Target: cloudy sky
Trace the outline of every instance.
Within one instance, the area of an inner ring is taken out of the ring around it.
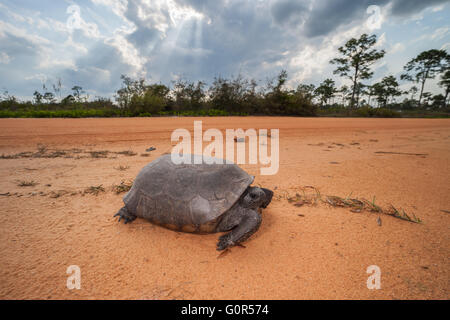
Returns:
[[[23,99],[31,98],[33,92],[45,83],[49,87],[61,78],[64,94],[68,94],[74,85],[81,85],[92,96],[111,96],[121,85],[120,75],[125,74],[134,77],[144,77],[151,82],[161,82],[168,85],[175,79],[201,80],[211,83],[214,77],[221,75],[227,77],[239,74],[256,79],[262,84],[283,69],[288,71],[290,87],[296,87],[300,82],[317,84],[329,77],[335,79],[338,85],[346,83],[333,74],[333,67],[328,61],[337,56],[337,48],[353,37],[359,37],[362,33],[377,34],[379,47],[387,51],[386,57],[374,66],[375,75],[368,83],[376,82],[389,73],[399,77],[405,63],[422,51],[434,48],[450,50],[450,1],[436,0],[213,0],[41,0],[0,0],[0,89]],[[436,94],[442,90],[432,80],[425,88]],[[411,85],[403,82],[402,86],[406,89]]]

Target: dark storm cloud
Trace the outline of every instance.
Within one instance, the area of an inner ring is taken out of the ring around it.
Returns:
[[[160,8],[156,13],[154,7],[150,5],[146,5],[137,0],[129,0],[124,14],[125,18],[136,26],[136,30],[126,37],[134,45],[139,48],[145,48],[156,41],[161,37],[161,30],[158,30],[157,25],[162,21],[158,21],[157,18],[162,19],[168,24],[171,22],[168,10],[168,8]],[[139,9],[147,13],[146,18],[141,18],[139,15]]]
[[[163,43],[157,46],[150,56],[150,61],[147,68],[151,74],[158,74],[161,81],[168,81],[171,75],[185,75],[192,79],[210,79],[215,76],[222,75],[227,76],[241,72],[245,73],[251,63],[261,66],[262,62],[270,60],[275,51],[278,56],[280,50],[284,50],[291,41],[287,41],[286,36],[279,27],[271,25],[270,6],[262,4],[255,10],[255,2],[231,2],[220,7],[215,7],[216,3],[207,4],[197,1],[194,8],[201,8],[205,18],[191,21],[184,23],[181,29],[182,33],[177,40],[175,48]],[[198,45],[195,42],[197,32],[202,35]],[[183,1],[184,6],[193,1]]]
[[[21,34],[15,34],[4,29],[3,35],[0,34],[0,52],[8,55],[10,59],[9,63],[0,63],[0,88],[2,91],[6,89],[19,88],[30,95],[34,92],[35,89],[40,89],[42,82],[38,77],[31,79],[34,75],[29,73],[34,67],[40,64],[41,60],[45,54],[44,50],[41,44],[39,44],[40,39],[34,39],[28,36]]]
[[[140,49],[144,50],[147,48],[152,44],[159,40],[161,33],[160,31],[146,26],[140,26],[142,27],[138,28],[133,32],[127,36],[127,39],[136,47]]]
[[[269,76],[279,71],[275,63],[284,59],[283,52],[293,52],[302,48],[301,43],[314,40],[310,39],[334,32],[339,27],[351,24],[368,18],[366,10],[369,5],[386,5],[390,0],[318,0],[311,3],[309,0],[237,1],[175,0],[177,4],[185,8],[189,7],[204,15],[204,19],[194,19],[177,26],[172,23],[167,6],[148,6],[138,0],[133,0],[128,2],[124,16],[135,25],[136,29],[126,37],[148,61],[145,67],[148,77],[168,83],[176,76],[183,75],[192,79],[204,79],[208,80],[217,75],[227,76],[241,72],[257,77],[264,74]],[[418,11],[435,2],[415,6],[411,11]],[[402,0],[392,0],[394,8],[402,7]],[[166,32],[155,26],[162,22],[168,26]],[[196,44],[196,33],[201,33],[201,40]],[[173,39],[173,33],[178,27],[180,34]],[[268,70],[262,68],[263,64],[274,65]],[[138,15],[139,10],[144,11],[146,15]],[[400,10],[396,9],[392,13],[401,14]]]
[[[305,26],[305,36],[312,37],[325,35],[341,26],[354,22],[356,20],[361,20],[367,18],[366,10],[369,5],[375,5],[384,6],[391,2],[392,8],[390,13],[395,16],[405,17],[419,12],[428,7],[449,2],[449,0],[362,0],[317,0],[308,16]]]
[[[308,11],[307,7],[301,2],[297,0],[280,0],[272,4],[271,11],[273,17],[276,22],[280,24],[290,23],[294,23],[299,24],[304,19],[302,19]]]
[[[96,94],[107,94],[119,88],[121,83],[120,76],[122,74],[129,74],[133,69],[126,63],[123,60],[122,56],[115,47],[105,43],[99,43],[90,49],[88,54],[76,60],[77,69],[67,69],[62,72],[61,75],[63,79],[70,79],[71,84],[66,84],[71,87],[74,85],[80,85],[84,88],[95,88]]]
[[[305,33],[307,37],[312,37],[325,35],[341,26],[363,18],[366,17],[366,10],[369,5],[383,5],[387,3],[387,0],[360,0],[356,1],[352,0],[317,0],[314,5],[306,21],[305,28]]]
[[[5,36],[1,38],[0,45],[0,52],[5,52],[8,56],[13,57],[16,61],[19,60],[23,63],[31,64],[35,64],[39,62],[39,54],[42,50],[40,45],[35,43],[24,37],[5,32]]]
[[[394,0],[392,8],[392,14],[400,16],[405,16],[419,12],[427,7],[441,4],[450,2],[449,0]]]
[[[62,39],[59,43],[49,29],[27,29],[25,21],[18,27],[10,27],[17,24],[13,17],[8,18],[9,23],[4,24],[0,21],[0,52],[3,58],[0,69],[0,87],[7,85],[12,88],[21,88],[22,94],[32,95],[33,89],[39,89],[40,76],[48,76],[51,80],[61,76],[64,85],[70,87],[76,84],[95,90],[95,94],[110,95],[121,86],[120,74],[136,77],[144,74],[149,81],[161,81],[166,84],[180,76],[190,80],[203,80],[211,83],[214,77],[221,75],[227,77],[241,73],[245,76],[263,81],[268,77],[274,77],[282,68],[287,69],[290,75],[306,81],[315,81],[325,72],[323,68],[311,67],[319,56],[327,65],[329,47],[324,46],[322,36],[340,37],[341,32],[357,26],[363,26],[368,16],[366,10],[369,5],[379,5],[391,9],[385,18],[396,16],[404,19],[429,7],[449,1],[435,0],[422,1],[410,0],[248,0],[237,1],[215,0],[173,0],[178,7],[174,10],[173,3],[157,0],[146,1],[130,0],[121,2],[124,6],[114,12],[121,23],[95,38],[87,38],[81,30],[68,33],[61,27],[62,33],[57,35]],[[110,2],[105,0],[92,7],[100,17]],[[65,10],[58,19],[63,27],[67,16]],[[60,34],[70,37],[72,44],[67,44]],[[176,18],[179,13],[188,15]],[[90,23],[99,23],[92,19]]]

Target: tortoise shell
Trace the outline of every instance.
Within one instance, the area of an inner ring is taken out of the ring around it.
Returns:
[[[201,163],[195,164],[194,159],[202,156],[190,155],[192,161],[191,164],[175,164],[172,160],[170,154],[165,154],[145,166],[137,176],[130,191],[123,198],[127,208],[138,217],[144,218],[156,224],[162,225],[168,228],[188,232],[208,233],[213,232],[220,216],[227,212],[238,200],[255,178],[247,173],[234,163],[214,164]],[[203,159],[215,160],[217,163],[218,158],[209,158],[203,157]]]

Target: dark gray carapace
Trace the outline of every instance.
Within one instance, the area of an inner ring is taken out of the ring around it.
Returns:
[[[274,193],[268,189],[250,186],[255,179],[235,164],[174,164],[169,153],[156,159],[144,167],[137,176],[130,191],[124,196],[124,206],[115,214],[126,223],[131,222],[137,217],[144,218],[155,224],[171,229],[184,232],[201,233],[229,232],[219,238],[217,249],[222,250],[240,243],[244,241],[259,229],[261,222],[261,216],[258,212],[258,208],[267,208]]]

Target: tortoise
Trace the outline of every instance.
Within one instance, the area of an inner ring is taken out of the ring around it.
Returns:
[[[172,160],[170,154],[165,154],[146,165],[138,174],[130,190],[123,199],[125,205],[113,216],[119,216],[119,223],[122,219],[125,224],[134,220],[138,217],[146,219],[155,224],[177,231],[203,234],[207,233],[228,232],[220,237],[216,247],[219,251],[242,243],[258,230],[262,220],[258,209],[267,207],[271,201],[273,194],[271,190],[250,185],[254,182],[254,177],[248,174],[234,163],[218,163],[218,158],[188,155],[193,161],[188,164],[175,164]],[[195,157],[202,157],[204,163],[196,164]]]

